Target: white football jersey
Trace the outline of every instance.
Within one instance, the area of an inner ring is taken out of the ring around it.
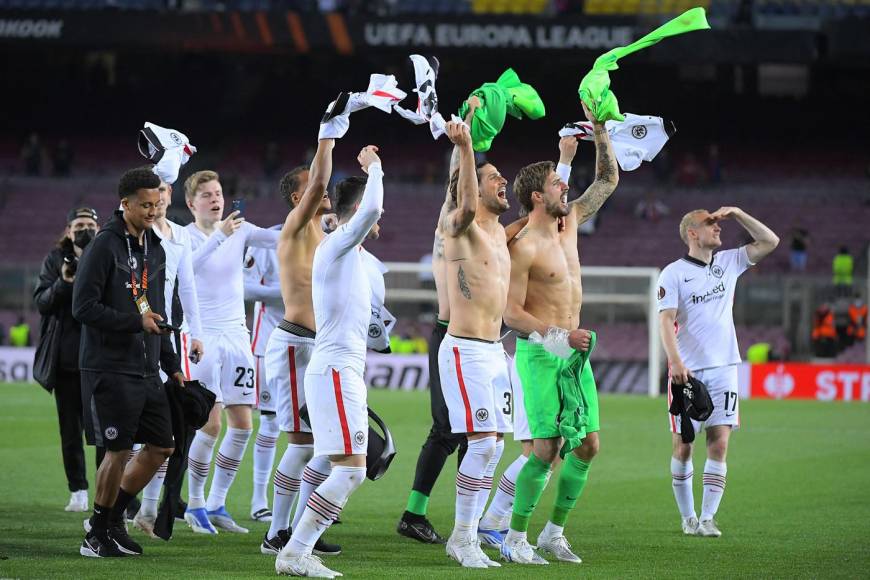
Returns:
[[[165,308],[168,322],[176,326],[179,322],[172,319],[172,307],[175,288],[178,283],[179,295],[183,310],[182,331],[190,333],[192,339],[201,339],[202,331],[195,279],[192,266],[192,249],[190,237],[186,228],[167,219],[167,223],[172,231],[172,239],[166,239],[158,227],[153,228],[154,233],[159,237],[166,256]]]
[[[341,370],[349,367],[362,376],[364,372],[368,332],[371,315],[371,284],[361,253],[360,245],[380,217],[383,206],[383,173],[380,163],[372,163],[368,169],[368,177],[363,196],[357,211],[349,220],[323,239],[316,249],[312,269],[312,296],[316,326],[316,334],[314,351],[308,365],[307,373],[323,374],[330,368]]]
[[[659,117],[626,113],[624,121],[616,121],[610,120],[605,123],[605,127],[609,135],[613,149],[620,167],[624,171],[631,171],[638,168],[642,161],[652,161],[666,143],[673,132],[672,125],[670,132],[664,120]],[[587,122],[568,123],[559,133],[560,136],[576,135],[584,141],[593,141],[594,137],[592,124]]]
[[[676,327],[678,351],[686,367],[693,371],[740,363],[741,359],[733,319],[733,305],[737,280],[751,265],[745,245],[738,249],[720,251],[714,255],[709,265],[687,255],[665,267],[659,276],[658,303],[659,312],[669,309],[677,309]]]
[[[252,247],[247,250],[245,260],[244,279],[245,299],[249,301],[254,300],[254,316],[251,340],[253,354],[260,357],[265,356],[266,345],[273,330],[283,318],[284,306],[281,295],[277,253],[275,248],[258,248]],[[283,224],[279,224],[268,229],[280,231]]]
[[[201,322],[203,329],[209,331],[247,330],[244,303],[244,293],[243,270],[246,246],[269,248],[275,248],[280,232],[261,228],[245,221],[234,234],[228,237],[218,230],[208,237],[192,223],[185,227],[190,235],[193,252],[192,260],[199,302]]]

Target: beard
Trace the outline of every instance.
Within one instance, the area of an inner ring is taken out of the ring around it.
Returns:
[[[505,199],[500,198],[496,195],[492,196],[481,197],[481,202],[486,210],[496,215],[501,215],[507,211],[510,207],[509,202]]]
[[[561,200],[557,200],[555,203],[545,202],[545,210],[548,215],[555,218],[566,217],[570,212],[570,207],[566,206],[563,206]]]

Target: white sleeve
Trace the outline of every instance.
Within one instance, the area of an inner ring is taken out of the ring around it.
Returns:
[[[276,249],[280,235],[280,231],[276,230],[261,228],[253,224],[245,222],[243,226],[245,230],[245,237],[247,246],[257,247],[271,249]]]
[[[556,171],[562,181],[568,185],[571,173],[571,166],[561,163],[557,164]]]
[[[739,248],[736,252],[736,256],[735,257],[738,268],[738,272],[741,274],[756,264],[750,261],[748,254],[747,246],[745,245]]]
[[[270,284],[264,284],[263,280],[267,272],[267,256],[263,255],[270,250],[252,249],[248,250],[245,261],[244,274],[244,296],[246,300],[264,302],[271,306],[283,306],[280,283]]]
[[[221,231],[217,230],[207,238],[205,242],[193,249],[193,240],[191,236],[192,258],[192,265],[194,272],[198,271],[217,248],[229,238]]]
[[[191,338],[196,339],[201,339],[202,335],[201,321],[196,288],[192,257],[193,254],[190,243],[190,238],[188,235],[188,243],[185,243],[177,273],[179,295],[183,310],[185,320],[190,328]]]
[[[670,309],[678,309],[679,301],[679,284],[673,268],[666,267],[661,273],[659,277],[657,294],[658,298],[658,312]]]
[[[372,163],[368,169],[368,177],[364,193],[358,209],[348,222],[340,226],[324,240],[322,250],[327,252],[329,259],[333,260],[343,255],[363,242],[371,229],[377,222],[382,212],[383,206],[383,171],[380,163]]]

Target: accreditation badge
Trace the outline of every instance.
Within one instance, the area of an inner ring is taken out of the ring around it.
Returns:
[[[135,299],[135,303],[137,307],[140,314],[144,314],[151,311],[150,303],[149,305],[147,297],[144,293],[143,295]]]

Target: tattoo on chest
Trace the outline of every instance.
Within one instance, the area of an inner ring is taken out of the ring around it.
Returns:
[[[465,272],[460,264],[458,272],[458,282],[460,290],[465,299],[471,300],[472,297],[470,289],[466,279]]]

